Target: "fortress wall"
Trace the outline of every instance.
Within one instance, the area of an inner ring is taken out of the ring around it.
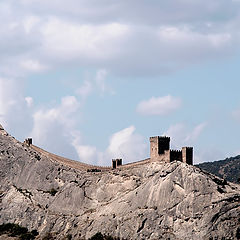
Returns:
[[[112,167],[100,166],[92,165],[72,160],[50,153],[36,146],[32,145],[32,141],[30,142],[31,139],[27,139],[26,143],[34,150],[39,153],[47,157],[52,161],[54,161],[69,167],[74,168],[79,170],[83,170],[95,172],[102,171],[108,171],[117,168],[126,168],[148,163],[151,162],[164,162],[169,163],[176,160],[192,165],[193,163],[193,147],[182,147],[182,151],[178,150],[170,150],[170,137],[162,137],[156,136],[158,137],[150,137],[150,158],[140,161],[123,165],[122,164],[122,159],[112,159]]]
[[[127,168],[136,166],[146,164],[151,162],[151,159],[149,158],[147,159],[141,160],[136,162],[128,163],[121,166],[118,168]]]
[[[170,162],[170,157],[171,151],[169,150],[165,150],[163,154],[153,155],[155,156],[151,157],[151,161],[164,162]]]
[[[48,152],[36,146],[32,145],[31,144],[31,148],[32,148],[36,151],[52,160],[53,161],[55,161],[69,167],[75,168],[79,170],[97,169],[104,171],[111,170],[112,168],[113,167],[97,166],[88,164],[72,160],[62,157],[59,156]]]
[[[178,150],[170,150],[170,162],[177,160],[178,161],[182,161],[182,151]]]
[[[100,166],[92,165],[76,161],[65,158],[48,152],[36,146],[32,145],[31,144],[31,148],[36,151],[52,160],[53,161],[57,162],[66,166],[80,170],[85,170],[83,171],[91,170],[95,170],[108,171],[112,170],[112,165],[111,167],[105,166]],[[136,166],[148,163],[150,162],[150,159],[147,159],[139,161],[131,163],[130,163],[123,165],[118,166],[117,168],[127,168]]]

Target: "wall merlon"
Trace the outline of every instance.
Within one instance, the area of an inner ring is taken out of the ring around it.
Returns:
[[[171,150],[173,149],[169,150],[173,153],[181,153],[183,151],[181,150]]]

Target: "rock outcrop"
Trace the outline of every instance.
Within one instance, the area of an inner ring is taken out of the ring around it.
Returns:
[[[52,232],[58,240],[68,235],[75,239],[87,239],[99,232],[124,239],[240,239],[240,188],[238,184],[233,184],[205,172],[195,167],[180,162],[164,163],[154,162],[100,172],[90,172],[72,168],[53,160],[18,141],[6,133],[2,128],[0,132],[0,224],[10,222],[19,224],[31,230],[36,228],[42,237],[46,232]]]

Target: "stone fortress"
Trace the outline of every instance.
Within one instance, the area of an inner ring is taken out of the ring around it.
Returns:
[[[164,162],[169,163],[175,161],[180,161],[190,165],[193,165],[193,148],[191,147],[182,147],[182,150],[170,150],[170,137],[162,136],[157,136],[153,137],[150,137],[150,162],[158,161],[159,162]],[[113,159],[112,162],[112,167],[115,168],[122,166],[122,159]]]
[[[32,144],[32,140],[33,139],[29,138],[24,141],[25,146],[32,147],[36,151],[45,156],[46,156],[52,160],[77,169],[86,170],[90,172],[94,172],[105,171],[113,169],[120,168],[132,167],[137,165],[144,164],[152,162],[162,162],[169,163],[175,161],[180,161],[189,165],[193,165],[193,147],[182,147],[182,150],[170,150],[170,137],[162,136],[157,136],[153,137],[150,137],[150,158],[132,163],[126,164],[123,165],[122,159],[112,159],[112,167],[106,167],[96,166],[68,159],[48,152]]]
[[[183,147],[182,150],[170,150],[170,137],[163,137],[158,136],[154,137],[150,137],[150,159],[153,161],[161,161],[166,162],[168,163],[176,160],[179,161],[192,165],[193,163],[193,148],[191,147]]]

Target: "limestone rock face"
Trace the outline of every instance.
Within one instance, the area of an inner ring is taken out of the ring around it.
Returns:
[[[10,222],[17,223],[31,230],[36,228],[42,236],[47,232],[54,232],[57,239],[62,239],[66,236],[71,234],[73,239],[87,239],[98,232],[123,239],[226,239],[240,239],[240,187],[236,184],[229,183],[217,177],[206,173],[195,167],[180,162],[164,163],[148,163],[127,168],[123,168],[101,172],[90,172],[73,169],[50,159],[29,147],[24,145],[7,134],[0,134],[0,224]]]

